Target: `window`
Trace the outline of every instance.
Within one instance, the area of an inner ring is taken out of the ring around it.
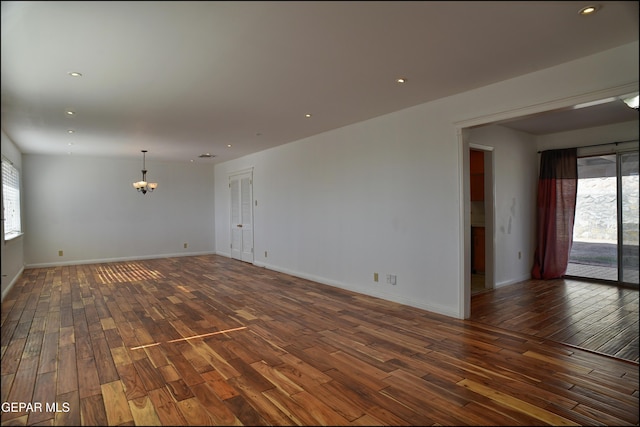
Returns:
[[[22,233],[21,226],[20,195],[20,181],[19,172],[8,159],[2,158],[2,164],[3,213],[4,231],[4,237],[5,241],[17,237]]]

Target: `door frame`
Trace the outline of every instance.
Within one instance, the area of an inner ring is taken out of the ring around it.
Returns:
[[[468,145],[465,139],[467,131],[474,127],[545,112],[570,107],[581,103],[590,102],[609,97],[618,96],[638,91],[638,85],[637,81],[565,97],[552,99],[543,102],[519,106],[515,105],[508,109],[479,116],[472,116],[453,123],[457,137],[458,144],[459,208],[459,229],[466,230],[471,227],[466,201],[469,197],[468,170],[469,166]],[[469,318],[471,314],[470,263],[469,257],[470,233],[466,231],[458,234],[459,240],[459,301],[458,310],[460,318]]]

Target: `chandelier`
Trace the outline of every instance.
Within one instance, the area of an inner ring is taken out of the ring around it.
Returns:
[[[145,165],[145,158],[147,150],[140,150],[143,154],[143,161],[142,176],[142,180],[137,182],[133,182],[133,187],[143,194],[154,191],[159,184],[146,181],[146,175],[147,171]]]

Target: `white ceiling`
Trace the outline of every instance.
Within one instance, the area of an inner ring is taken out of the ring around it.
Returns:
[[[89,1],[2,1],[1,76],[2,128],[24,153],[140,157],[140,149],[148,149],[147,159],[208,162],[224,161],[387,113],[518,76],[638,40],[638,1],[604,1],[598,14],[584,18],[576,12],[588,2],[574,1],[443,2],[431,1],[299,1],[227,1]],[[539,116],[523,122],[533,134],[553,123]],[[407,77],[405,85],[394,82],[397,77]],[[214,159],[198,159],[204,153],[215,155]],[[67,75],[73,70],[82,73],[82,78]],[[71,118],[64,113],[69,108],[77,113]]]
[[[575,106],[541,113],[500,122],[497,124],[536,135],[542,135],[581,129],[638,120],[638,110],[629,107],[623,102],[624,96],[617,98],[606,98],[603,103],[587,107],[581,107]]]

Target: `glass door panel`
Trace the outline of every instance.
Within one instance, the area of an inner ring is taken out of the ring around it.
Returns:
[[[578,159],[578,180],[572,249],[566,274],[574,276],[614,281],[618,281],[618,249],[617,242],[618,238],[617,217],[617,178],[616,155],[610,155],[583,157]]]
[[[639,286],[639,219],[640,215],[639,200],[638,151],[607,155],[584,157],[578,158],[578,182],[572,248],[569,259],[566,275],[617,282]]]
[[[640,216],[639,203],[640,198],[639,193],[639,180],[638,171],[639,169],[638,152],[619,154],[620,172],[620,191],[619,210],[621,227],[620,228],[620,279],[622,282],[639,285],[639,220]]]

